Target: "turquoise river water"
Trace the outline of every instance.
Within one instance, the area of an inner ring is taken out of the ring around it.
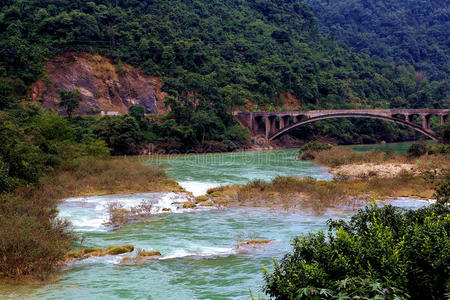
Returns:
[[[137,248],[160,251],[164,255],[161,259],[144,263],[127,265],[119,263],[124,255],[85,259],[69,266],[60,274],[62,280],[49,284],[32,286],[12,285],[0,288],[0,298],[23,299],[250,299],[249,288],[254,294],[262,293],[263,277],[263,265],[271,269],[273,257],[277,259],[290,250],[290,242],[294,236],[326,228],[325,221],[330,218],[349,217],[353,211],[345,209],[330,211],[320,217],[303,211],[291,213],[259,209],[233,209],[219,210],[212,208],[196,210],[175,209],[180,205],[172,203],[189,200],[189,195],[172,193],[149,193],[145,194],[104,196],[66,199],[59,207],[61,217],[72,221],[75,231],[85,238],[84,245],[103,247],[110,245],[133,244]],[[320,179],[332,179],[326,169],[310,163],[293,160],[297,150],[283,150],[279,151],[180,156],[144,162],[167,165],[169,174],[188,190],[197,195],[202,194],[210,187],[227,184],[242,184],[254,179],[270,180],[278,175],[310,176]],[[135,223],[114,231],[108,230],[103,224],[107,217],[106,204],[111,201],[118,201],[129,207],[139,204],[144,199],[152,201],[155,215],[149,222]],[[236,247],[237,242],[255,238],[274,240],[271,244],[255,249]],[[395,205],[408,208],[416,208],[426,205],[426,201],[403,198],[391,202]],[[171,208],[173,212],[163,214],[163,208]],[[401,148],[404,144],[396,146],[383,146],[382,150],[388,147]],[[362,145],[361,151],[368,150]]]

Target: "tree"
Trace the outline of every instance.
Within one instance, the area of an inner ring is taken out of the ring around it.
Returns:
[[[129,114],[135,119],[139,126],[141,130],[145,131],[148,129],[149,125],[145,115],[145,109],[143,106],[139,105],[134,105],[129,108]]]
[[[0,110],[10,107],[11,102],[15,101],[13,96],[14,90],[10,83],[10,80],[2,79],[0,77]]]
[[[78,108],[81,101],[81,97],[79,92],[78,90],[72,91],[61,90],[60,93],[60,99],[59,106],[65,109],[66,112],[69,118],[70,119],[71,119],[73,111]]]
[[[416,210],[404,210],[389,205],[381,207],[374,205],[361,210],[349,220],[328,221],[329,227],[328,235],[321,231],[293,239],[293,252],[284,256],[280,262],[275,264],[273,273],[265,272],[265,291],[272,297],[279,299],[398,299],[406,298],[419,299],[445,299],[445,294],[449,292],[449,283],[450,269],[448,265],[450,258],[449,244],[450,208],[444,204],[436,204]],[[361,289],[361,283],[365,282],[378,286],[380,292],[384,293],[383,297],[373,295],[372,290]],[[311,290],[317,291],[316,297],[311,297]],[[318,294],[325,289],[327,293]]]
[[[437,130],[437,131],[441,138],[443,143],[446,144],[450,144],[450,122],[446,122],[445,124],[439,126]]]
[[[94,132],[99,138],[103,139],[112,150],[112,155],[136,154],[138,147],[143,140],[143,135],[135,119],[128,115],[118,117],[106,116],[100,119],[94,126]]]
[[[145,109],[143,106],[139,105],[134,105],[130,107],[129,110],[130,115],[136,119],[138,121],[142,120],[145,116]]]

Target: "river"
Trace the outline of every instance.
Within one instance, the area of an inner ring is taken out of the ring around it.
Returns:
[[[325,221],[330,218],[349,217],[351,210],[330,211],[320,217],[301,211],[292,213],[250,208],[218,210],[209,208],[198,210],[177,210],[173,202],[185,201],[187,196],[173,193],[150,193],[146,194],[103,196],[67,199],[59,207],[61,217],[71,220],[77,233],[85,238],[85,246],[105,247],[109,245],[132,244],[137,248],[158,250],[163,254],[163,259],[135,265],[126,265],[118,263],[124,255],[86,259],[73,264],[61,273],[62,280],[50,284],[33,286],[12,285],[0,289],[0,298],[50,299],[250,299],[249,288],[256,296],[263,284],[263,265],[272,269],[272,258],[279,258],[290,249],[290,242],[294,236],[326,228]],[[284,150],[280,151],[233,153],[224,154],[179,156],[145,162],[167,165],[169,175],[175,179],[184,187],[196,195],[202,194],[210,187],[227,184],[242,184],[254,179],[269,180],[279,175],[311,176],[320,179],[332,179],[327,169],[313,164],[294,160],[297,150]],[[101,224],[106,220],[106,204],[110,201],[119,201],[128,206],[134,206],[143,199],[148,199],[154,203],[155,216],[149,222],[131,224],[118,230],[110,231]],[[254,238],[274,240],[271,244],[257,249],[244,249],[235,247],[238,242]],[[417,208],[427,204],[424,200],[400,199],[392,202],[396,205],[409,208]],[[162,208],[171,208],[177,213],[162,213]],[[361,151],[368,150],[362,146]]]

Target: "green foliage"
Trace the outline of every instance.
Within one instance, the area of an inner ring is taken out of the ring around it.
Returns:
[[[2,78],[0,78],[0,110],[6,109],[12,107],[14,103],[18,102],[16,97],[15,97],[17,93],[14,84],[21,81]]]
[[[59,106],[63,107],[65,110],[70,120],[74,110],[77,109],[80,103],[81,99],[80,94],[78,90],[74,91],[66,91],[62,90],[61,92],[60,90],[60,99]]]
[[[94,132],[96,136],[104,140],[111,149],[113,155],[136,154],[139,146],[143,139],[143,135],[136,120],[132,117],[128,115],[116,117],[112,116],[106,116],[98,119],[94,126]]]
[[[42,136],[29,126],[21,126],[12,115],[5,112],[0,112],[0,139],[2,142],[2,147],[0,147],[0,156],[3,162],[3,175],[7,169],[8,178],[2,184],[3,188],[0,192],[7,191],[21,184],[37,183],[40,177],[51,164],[48,159],[53,155],[54,147],[45,147],[47,146]],[[33,117],[28,116],[24,116],[24,121],[33,119]]]
[[[436,188],[436,190],[434,196],[438,202],[443,203],[448,203],[450,199],[450,182],[447,177],[447,180],[439,183]]]
[[[140,121],[145,118],[145,109],[143,106],[139,105],[134,105],[129,108],[129,114],[138,121]]]
[[[301,147],[299,150],[299,159],[304,160],[311,160],[315,159],[314,152],[318,152],[331,149],[334,147],[332,145],[326,144],[319,142],[309,142]]]
[[[55,113],[50,111],[43,111],[40,115],[34,118],[33,126],[42,136],[45,140],[50,141],[69,141],[73,140],[74,136],[74,130],[71,126],[69,122]]]
[[[407,152],[409,156],[414,157],[419,157],[423,155],[427,154],[430,149],[429,145],[424,141],[418,141],[420,142],[413,143],[410,147]]]
[[[85,127],[87,133],[79,133],[76,124],[70,124],[68,120],[49,110],[45,111],[35,104],[28,104],[23,107],[8,111],[0,111],[0,139],[2,143],[0,150],[0,192],[8,192],[21,185],[34,185],[39,183],[39,179],[46,173],[77,157],[89,155],[100,158],[108,158],[110,150],[104,142],[98,140],[94,134],[90,134],[90,129]],[[81,136],[78,140],[77,136]]]
[[[56,210],[51,208],[48,202],[44,200],[38,201],[32,197],[17,196],[13,196],[5,194],[0,194],[0,254],[2,258],[0,261],[0,274],[7,277],[14,278],[32,274],[44,279],[53,271],[57,268],[59,262],[65,259],[65,255],[75,238],[71,231],[69,222],[56,219]]]
[[[408,156],[413,157],[419,157],[426,154],[437,154],[450,155],[450,145],[446,144],[431,144],[426,141],[422,140],[412,144],[410,147],[407,152]]]
[[[393,300],[408,299],[405,292],[393,287],[389,287],[380,283],[369,279],[351,278],[347,278],[336,282],[334,287],[332,289],[328,289],[311,287],[300,288],[297,292],[297,297],[294,299],[337,299],[341,300],[346,299],[380,299]]]
[[[328,150],[334,147],[331,145],[319,142],[309,142],[301,147],[299,150],[300,153],[307,151],[317,151],[319,152],[324,150]]]
[[[116,66],[115,67],[115,68],[118,74],[119,73],[120,75],[124,75],[125,74],[124,65],[122,61],[120,60],[119,60]]]
[[[90,143],[86,144],[85,147],[84,153],[89,156],[95,158],[106,159],[110,157],[111,150],[108,146],[105,141],[101,140],[95,140]]]
[[[404,211],[389,205],[382,207],[373,205],[360,211],[349,220],[328,221],[329,227],[328,235],[321,231],[304,236],[295,238],[292,243],[294,248],[293,252],[285,255],[281,261],[275,263],[273,273],[265,272],[265,290],[271,297],[287,299],[306,299],[305,292],[320,291],[315,294],[316,299],[333,299],[340,295],[346,300],[356,293],[362,297],[376,297],[378,292],[394,298],[394,294],[398,297],[418,299],[443,299],[450,287],[449,281],[450,240],[449,236],[450,216],[450,208],[446,205],[436,204],[421,209]],[[363,282],[371,282],[365,288]],[[371,285],[377,288],[373,291]]]
[[[446,144],[450,144],[450,123],[448,122],[446,122],[446,123],[438,127],[437,131],[442,140],[443,143]]]
[[[116,66],[119,71],[123,68],[122,61],[141,68],[150,74],[163,76],[165,85],[179,95],[181,91],[192,92],[213,102],[224,102],[230,110],[243,105],[249,100],[261,107],[272,106],[279,107],[283,104],[280,95],[286,91],[292,92],[305,106],[318,107],[376,106],[383,107],[389,106],[388,100],[396,98],[397,105],[404,106],[442,105],[447,96],[445,84],[414,80],[415,72],[411,67],[397,67],[387,63],[372,60],[363,54],[355,54],[344,46],[321,36],[311,9],[300,1],[263,0],[259,1],[212,1],[188,2],[179,0],[143,2],[135,0],[114,2],[105,0],[75,2],[63,0],[55,4],[37,1],[24,3],[17,0],[4,2],[0,7],[0,27],[4,29],[0,35],[0,76],[21,79],[28,84],[43,74],[42,62],[47,58],[65,51],[87,51],[93,50],[113,56],[118,62]],[[441,57],[442,51],[437,48],[435,56]],[[437,17],[429,12],[429,21]]]
[[[338,0],[334,1],[322,0],[307,0],[318,19],[322,32],[332,38],[344,41],[356,50],[386,59],[400,65],[412,64],[418,71],[425,71],[428,78],[435,79],[448,79],[450,52],[447,42],[449,33],[445,30],[450,26],[450,21],[448,17],[448,2],[436,0],[408,0],[400,2],[393,0]],[[422,81],[423,74],[417,73],[417,79]]]
[[[147,142],[160,142],[185,150],[215,142],[229,144],[226,131],[236,125],[228,114],[251,103],[258,109],[269,110],[280,109],[284,103],[283,93],[290,92],[304,109],[331,108],[389,107],[448,107],[448,82],[429,82],[402,60],[398,66],[372,59],[363,53],[355,54],[345,46],[321,36],[311,9],[300,0],[224,1],[122,1],[98,0],[89,2],[62,0],[56,5],[49,2],[9,0],[0,5],[0,78],[8,78],[0,83],[0,100],[0,108],[6,105],[13,85],[16,94],[25,95],[19,83],[26,87],[44,74],[43,63],[46,59],[70,51],[94,51],[111,56],[116,62],[117,72],[124,73],[124,62],[140,68],[148,74],[161,76],[164,83],[163,88],[169,95],[167,103],[171,108],[170,117],[152,128],[146,128],[146,119],[136,119]],[[318,123],[299,130],[298,136],[310,137],[318,132],[335,138],[339,143],[387,141],[395,141],[414,138],[412,132],[382,122],[352,121]],[[64,106],[69,117],[77,106],[75,94],[67,94]],[[427,46],[427,52],[442,58],[440,45],[434,52],[429,49],[433,44],[417,38],[418,44]],[[414,50],[414,58],[418,57],[417,43],[405,42],[411,37],[408,33],[407,38],[395,37]],[[428,5],[420,8],[431,21],[442,14],[432,14]],[[238,146],[242,145],[240,134],[239,141],[230,140]],[[160,134],[159,128],[172,135]],[[175,123],[164,123],[174,118]]]

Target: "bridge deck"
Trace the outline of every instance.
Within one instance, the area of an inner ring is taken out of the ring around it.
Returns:
[[[271,112],[234,112],[233,115],[248,115],[250,114],[255,117],[264,116],[294,116],[298,115],[311,116],[327,115],[336,114],[363,114],[365,113],[373,115],[383,115],[383,116],[402,115],[450,115],[450,109],[343,109],[341,110],[305,110],[293,111]]]
[[[450,115],[450,109],[342,109],[340,110],[308,110],[272,112],[234,112],[233,114],[244,126],[248,127],[253,134],[263,131],[267,139],[273,139],[298,126],[316,121],[334,118],[349,118],[353,117],[377,119],[391,121],[409,127],[426,135],[435,140],[439,139],[430,126],[430,117],[433,115],[439,116],[441,124],[445,123],[448,115]],[[416,115],[422,117],[422,124],[415,123],[412,117]],[[396,116],[398,115],[404,116],[404,119]],[[293,117],[294,124],[289,124],[292,120]]]

